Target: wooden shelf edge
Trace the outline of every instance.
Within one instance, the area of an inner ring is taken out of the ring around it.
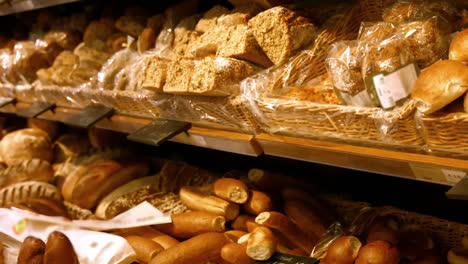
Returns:
[[[261,134],[256,136],[257,141],[259,142],[266,155],[276,156],[312,162],[365,171],[386,175],[434,183],[451,186],[455,185],[462,177],[463,174],[467,175],[468,171],[468,161],[459,159],[441,157],[412,153],[358,146],[332,142],[265,134]]]
[[[8,6],[7,4],[2,4],[0,7],[0,16],[2,16],[29,11],[42,8],[49,7],[64,4],[81,1],[79,0],[21,0],[23,1],[18,1],[12,4],[12,6]]]

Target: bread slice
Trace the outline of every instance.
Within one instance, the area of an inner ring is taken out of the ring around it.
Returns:
[[[195,66],[195,60],[189,59],[179,58],[170,62],[168,66],[166,82],[163,88],[164,93],[183,94],[187,94],[189,91],[190,83]]]
[[[267,10],[259,14],[250,20],[248,24],[252,30],[255,37],[260,46],[275,65],[279,65],[285,62],[299,50],[312,42],[317,28],[305,18],[300,16],[293,11],[281,6],[279,6]]]
[[[248,26],[240,24],[240,25],[233,26],[229,27],[227,35],[228,36],[219,47],[217,54],[218,56],[229,57],[246,60],[251,62],[262,66],[266,68],[272,66],[272,63],[258,44]]]
[[[239,94],[240,81],[247,77],[256,73],[257,69],[247,62],[231,58],[219,57],[207,57],[202,60],[198,61],[191,78],[189,89],[189,92],[193,94],[200,94],[210,96],[223,96]]]
[[[163,88],[166,81],[167,69],[167,65],[170,61],[166,59],[156,56],[153,56],[145,58],[143,70],[141,73],[140,79],[138,84],[139,88],[160,92],[161,92]]]

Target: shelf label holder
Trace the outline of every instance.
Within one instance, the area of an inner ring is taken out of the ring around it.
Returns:
[[[84,128],[88,129],[102,119],[110,117],[114,112],[113,108],[108,107],[100,104],[93,104],[86,107],[80,112],[71,116],[66,120],[64,122],[65,124],[77,127]]]
[[[143,127],[127,136],[127,139],[136,142],[156,146],[158,146],[169,139],[181,133],[186,131],[191,128],[191,123],[180,121],[161,119],[156,119],[151,123]]]
[[[466,176],[462,179],[446,193],[447,198],[451,199],[460,200],[468,200],[468,176]]]
[[[17,115],[21,117],[28,118],[34,118],[49,110],[53,109],[56,105],[53,103],[44,102],[40,101],[39,101],[32,103],[32,105],[24,109],[17,111]]]

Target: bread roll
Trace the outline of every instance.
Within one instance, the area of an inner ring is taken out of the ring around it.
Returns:
[[[141,236],[129,235],[124,237],[125,238],[135,252],[139,261],[147,263],[159,253],[165,249],[160,245],[152,240]]]
[[[222,259],[228,263],[235,264],[252,264],[256,262],[246,254],[246,246],[240,245],[236,243],[229,243],[224,246],[221,250],[221,255]]]
[[[270,229],[263,227],[258,227],[251,232],[248,238],[246,254],[251,258],[255,260],[268,260],[274,253],[276,249],[276,241],[274,236]]]
[[[234,230],[247,231],[248,231],[247,224],[247,222],[255,222],[255,218],[254,216],[242,214],[235,218],[231,224],[231,226]]]
[[[48,134],[49,138],[53,140],[54,139],[58,136],[59,132],[59,123],[52,121],[34,118],[28,118],[27,122],[28,124],[28,128],[33,128],[41,130]]]
[[[78,264],[79,262],[78,258],[72,244],[71,243],[67,236],[60,232],[55,231],[49,234],[47,242],[45,248],[44,260],[44,264]]]
[[[47,183],[34,181],[29,181],[27,182],[23,182],[10,185],[1,189],[0,190],[0,207],[4,207],[10,204],[18,203],[25,200],[29,198],[50,198],[56,200],[61,201],[62,199],[60,192],[55,186]]]
[[[327,251],[324,261],[328,263],[341,264],[353,264],[358,255],[360,249],[362,245],[358,238],[351,236],[342,236],[333,241],[330,245]]]
[[[190,209],[208,212],[218,215],[224,216],[227,222],[234,219],[239,215],[239,206],[236,204],[228,202],[222,199],[215,196],[205,194],[195,188],[191,187],[181,187],[179,194],[180,198]]]
[[[309,22],[306,18],[300,16],[293,11],[281,6],[277,6],[260,13],[249,21],[248,24],[252,31],[255,38],[270,60],[276,65],[282,64],[299,50],[312,42],[316,30],[314,25]],[[278,43],[275,45],[271,43],[273,43]]]
[[[230,242],[237,243],[240,237],[241,237],[247,234],[247,232],[236,230],[231,230],[224,232],[224,233],[226,237]]]
[[[309,254],[311,253],[318,239],[316,238],[310,238],[305,235],[287,216],[281,213],[272,211],[270,212],[264,212],[258,215],[255,220],[258,224],[277,230],[283,235],[292,243],[296,246],[302,249]]]
[[[328,227],[323,220],[319,217],[318,213],[309,206],[303,201],[290,199],[285,201],[283,206],[285,214],[309,237],[312,239],[318,240],[320,238],[326,233]]]
[[[381,241],[375,241],[365,245],[366,246],[362,247],[354,264],[366,264],[370,263],[375,264],[398,264],[400,260],[400,256],[398,250],[389,243],[385,241],[379,240]]]
[[[91,147],[91,145],[87,137],[82,136],[77,134],[63,134],[55,141],[54,146],[54,162],[59,163],[66,161],[69,158],[77,156],[84,153],[88,152]]]
[[[45,243],[41,240],[37,238],[31,236],[27,236],[21,245],[20,251],[19,251],[18,255],[17,264],[42,264],[43,262],[43,258],[46,248],[46,247]]]
[[[147,226],[142,226],[144,227],[140,227],[118,230],[113,233],[126,237],[124,236],[131,236],[129,235],[144,237],[150,239],[160,245],[165,249],[167,249],[176,245],[180,242],[174,238],[155,229],[151,227]]]
[[[33,128],[29,128],[27,129],[23,129],[7,134],[0,142],[0,158],[9,166],[13,166],[19,164],[25,160],[38,159],[50,162],[52,161],[53,156],[50,138],[47,134],[41,130]]]
[[[248,240],[250,237],[251,233],[246,233],[246,234],[240,237],[239,238],[237,242],[239,245],[243,245],[246,246],[248,242]]]
[[[208,232],[189,239],[161,252],[148,263],[153,264],[172,264],[176,263],[181,264],[204,264],[211,261],[216,262],[221,259],[221,250],[228,242],[223,233],[218,233]]]
[[[447,260],[449,264],[464,264],[468,263],[468,251],[467,249],[463,249],[457,248],[456,249],[452,249],[448,252],[447,256]]]
[[[245,204],[243,204],[242,208],[248,213],[255,215],[257,215],[263,212],[267,211],[271,211],[273,207],[271,198],[266,193],[254,190],[249,191],[249,198]]]
[[[211,213],[200,211],[193,211],[189,212],[172,215],[172,223],[157,225],[154,227],[158,230],[178,238],[189,238],[203,233],[212,232],[221,232],[225,231],[225,217]]]
[[[49,198],[35,198],[29,197],[19,202],[8,205],[11,207],[15,207],[34,212],[40,214],[50,216],[56,216],[69,217],[68,213],[66,208],[62,202],[55,199]]]
[[[368,243],[378,240],[383,240],[388,242],[393,245],[397,245],[399,241],[399,223],[394,219],[390,217],[380,217],[373,221],[371,225],[368,230],[366,241]]]
[[[468,89],[468,66],[458,61],[445,60],[437,62],[429,67],[421,73],[414,86],[412,97],[417,103],[417,107],[419,111],[425,114],[430,114],[446,106],[464,94]]]
[[[242,204],[246,202],[248,198],[248,188],[246,184],[239,180],[230,178],[223,178],[216,180],[213,186],[213,191],[215,195],[226,200],[239,204]]]
[[[54,172],[49,162],[37,159],[27,160],[17,165],[11,166],[0,172],[0,178],[4,178],[4,185],[9,185],[21,182],[31,181],[48,182],[53,178]],[[1,183],[0,187],[2,187]]]
[[[468,28],[467,28],[458,33],[452,41],[450,45],[449,52],[449,59],[451,60],[455,60],[460,61],[466,64],[468,64]]]

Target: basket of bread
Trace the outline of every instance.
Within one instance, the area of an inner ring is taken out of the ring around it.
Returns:
[[[416,112],[416,102],[411,99],[411,93],[420,70],[423,70],[437,61],[446,57],[451,33],[460,27],[460,15],[453,2],[427,1],[369,1],[360,2],[336,23],[322,31],[311,48],[290,59],[287,63],[243,80],[242,91],[249,107],[262,127],[269,132],[320,138],[324,137],[354,141],[379,143],[418,148],[424,145],[424,138],[420,135],[414,116]]]

